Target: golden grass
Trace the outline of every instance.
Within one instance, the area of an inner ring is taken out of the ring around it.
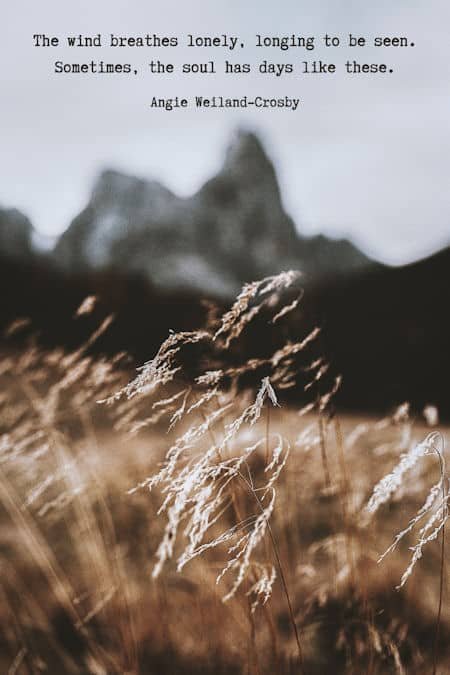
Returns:
[[[448,673],[450,613],[446,598],[447,544],[444,539],[448,495],[443,432],[429,409],[426,420],[412,420],[405,405],[383,420],[337,415],[330,405],[340,380],[332,378],[326,391],[319,387],[328,370],[324,359],[310,357],[298,364],[317,334],[316,330],[240,364],[229,352],[258,313],[269,311],[276,325],[297,306],[296,276],[287,274],[246,287],[230,312],[201,332],[170,335],[157,355],[128,385],[120,357],[111,361],[92,357],[88,350],[95,338],[75,353],[43,352],[32,344],[20,354],[5,354],[1,365],[0,450],[1,641],[0,673],[174,674],[179,673],[371,673]],[[307,397],[300,406],[281,404],[284,390],[299,385]],[[241,382],[250,372],[261,381],[255,392]],[[381,563],[377,562],[394,540],[395,546]],[[294,299],[281,293],[287,288],[294,291]]]

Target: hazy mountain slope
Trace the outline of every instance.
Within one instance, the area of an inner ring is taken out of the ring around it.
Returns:
[[[157,182],[143,180],[112,171],[102,173],[95,186],[88,204],[62,236],[55,250],[55,260],[65,269],[77,272],[83,269],[112,269],[143,273],[155,287],[167,291],[182,290],[207,291],[214,295],[229,296],[236,292],[243,282],[290,268],[298,268],[305,272],[305,280],[345,273],[368,264],[368,259],[348,242],[328,240],[324,237],[300,238],[294,224],[283,208],[275,170],[257,137],[249,133],[239,133],[233,140],[227,152],[222,170],[190,198],[179,198]]]
[[[32,225],[28,218],[19,211],[15,209],[6,209],[0,208],[0,255],[14,259],[26,259],[30,257],[32,250]]]

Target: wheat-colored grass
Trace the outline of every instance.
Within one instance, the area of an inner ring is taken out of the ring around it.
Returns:
[[[444,428],[439,428],[436,411],[428,408],[423,419],[414,420],[405,405],[381,420],[337,415],[332,402],[341,383],[324,358],[313,351],[320,331],[300,328],[297,338],[276,343],[272,353],[243,357],[238,345],[259,317],[275,332],[301,307],[298,274],[288,273],[246,286],[229,312],[195,333],[171,333],[157,354],[130,380],[123,355],[113,359],[93,357],[89,348],[110,323],[106,321],[88,343],[73,353],[44,352],[31,342],[22,352],[5,353],[1,363],[0,438],[1,626],[0,672],[11,673],[173,674],[178,673],[403,673],[448,672],[450,614],[446,600],[447,545],[444,539],[449,497]],[[82,320],[96,303],[91,297],[81,307],[75,320]],[[286,391],[297,387],[298,404],[287,403]]]

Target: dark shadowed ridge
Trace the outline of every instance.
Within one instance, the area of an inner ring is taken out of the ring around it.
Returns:
[[[315,288],[310,295],[308,301],[315,316],[323,327],[324,349],[330,360],[346,378],[341,400],[351,407],[357,406],[367,410],[384,409],[388,406],[410,401],[420,410],[427,404],[437,405],[443,416],[450,417],[450,402],[447,385],[450,375],[450,318],[448,310],[450,306],[450,246],[435,254],[415,263],[395,268],[375,268],[364,270],[355,280],[345,279]]]

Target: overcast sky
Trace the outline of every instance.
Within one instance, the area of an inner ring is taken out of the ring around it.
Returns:
[[[245,126],[259,132],[278,170],[285,206],[303,234],[323,232],[332,236],[349,236],[368,253],[390,263],[408,262],[450,243],[450,36],[450,4],[447,0],[386,0],[368,1],[302,0],[226,0],[206,2],[202,0],[76,0],[18,0],[3,3],[0,32],[1,105],[0,110],[0,205],[21,208],[42,233],[55,234],[61,232],[88,200],[93,180],[101,169],[111,166],[143,177],[156,178],[181,195],[191,194],[219,167],[233,128]],[[265,58],[279,63],[319,59],[342,65],[350,56],[361,61],[387,63],[395,72],[384,76],[288,76],[284,78],[249,76],[151,76],[146,65],[153,57],[176,64],[215,59],[220,72],[224,58],[256,64]],[[112,50],[34,49],[32,35],[43,32],[61,37],[79,34],[179,35],[232,34],[247,44],[245,50]],[[171,113],[148,108],[152,96],[250,95],[299,97],[303,101],[297,112],[257,111],[175,111]],[[408,36],[415,46],[403,49],[327,50],[261,50],[254,47],[255,35],[340,35],[345,42],[349,32],[370,37],[386,35]],[[54,75],[53,61],[76,62],[94,60],[132,62],[138,76]]]

